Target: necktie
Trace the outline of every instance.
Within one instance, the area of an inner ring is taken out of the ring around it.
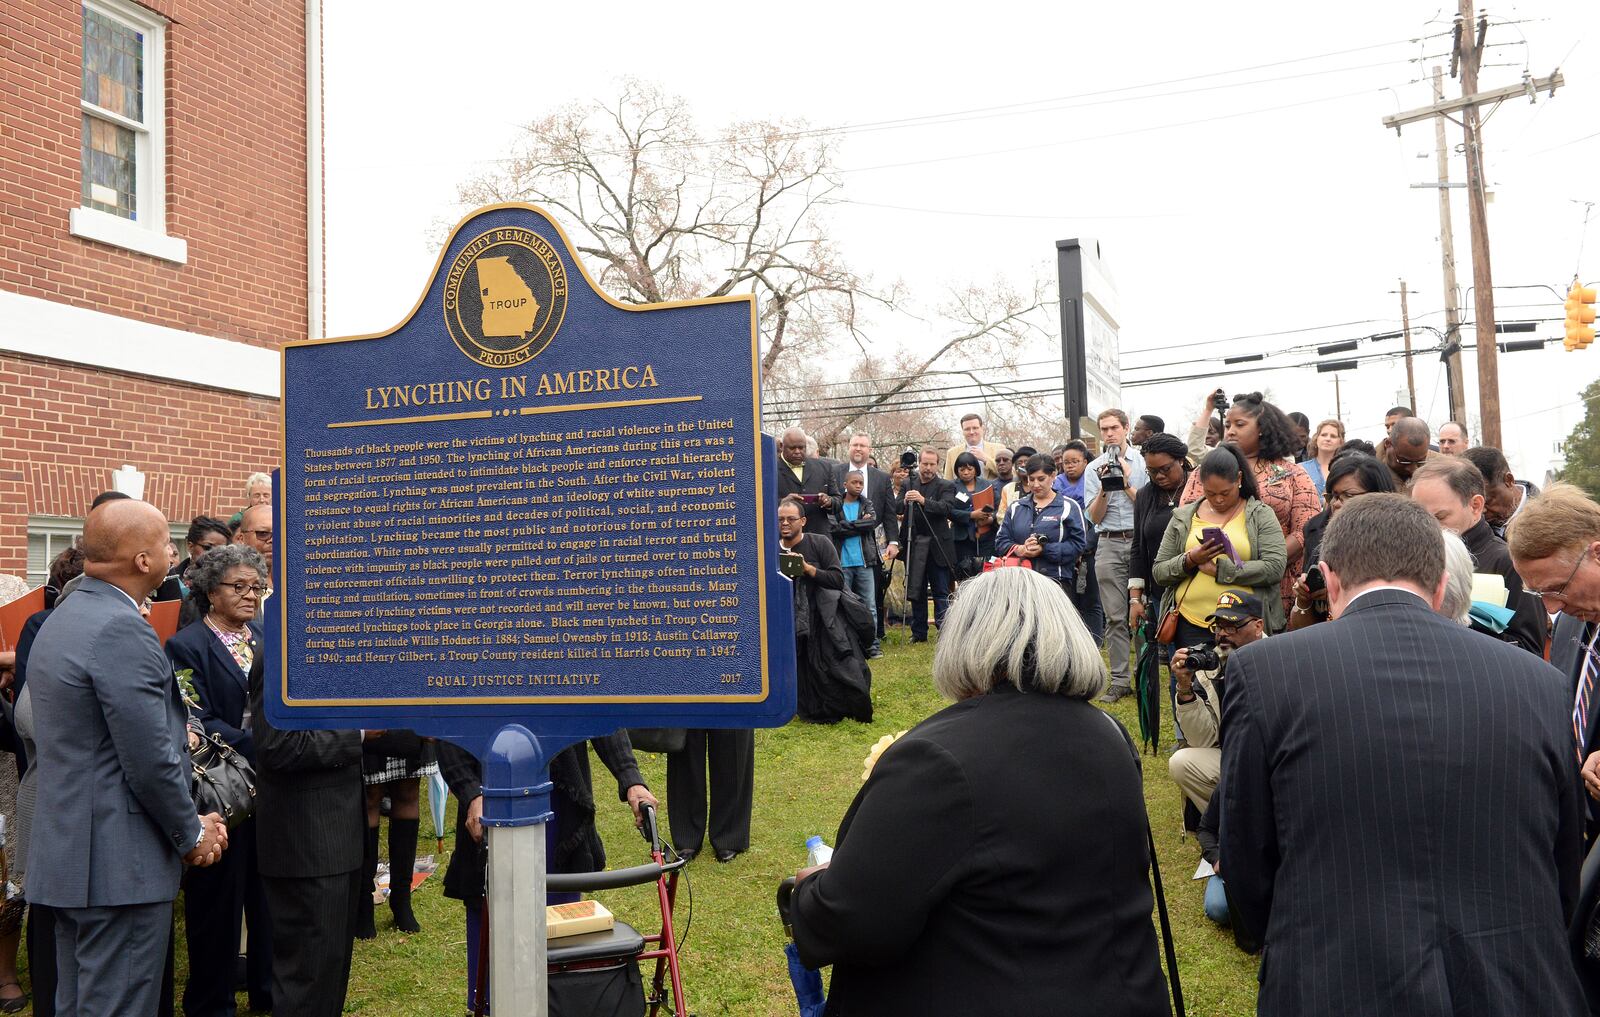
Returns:
[[[1596,656],[1592,647],[1586,647],[1584,668],[1579,683],[1573,715],[1573,731],[1575,742],[1575,750],[1579,764],[1583,763],[1586,744],[1586,725],[1589,714],[1589,708],[1594,690],[1597,668]]]

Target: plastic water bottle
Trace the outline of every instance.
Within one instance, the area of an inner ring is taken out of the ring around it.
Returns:
[[[825,843],[820,836],[814,835],[807,839],[806,844],[808,852],[808,867],[829,864],[834,850]]]

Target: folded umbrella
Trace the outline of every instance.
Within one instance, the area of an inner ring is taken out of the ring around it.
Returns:
[[[1147,617],[1136,630],[1137,661],[1134,675],[1139,732],[1142,743],[1152,753],[1157,751],[1160,738],[1161,667],[1160,646],[1155,637],[1155,624]]]
[[[788,964],[790,978],[795,990],[800,1017],[822,1017],[826,1005],[821,975],[819,971],[805,967],[799,956],[797,946],[792,942],[787,942],[784,949]]]

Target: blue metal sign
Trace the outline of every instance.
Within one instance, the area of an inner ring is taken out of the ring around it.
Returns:
[[[515,722],[555,745],[629,726],[749,727],[782,725],[794,713],[795,687],[791,593],[776,566],[774,443],[760,433],[759,370],[754,297],[736,296],[648,306],[622,305],[599,292],[554,221],[532,205],[500,205],[476,211],[455,228],[420,301],[402,324],[383,334],[285,344],[283,358],[283,464],[277,479],[274,594],[267,603],[266,712],[282,728],[405,728],[458,741],[481,753],[495,732]]]

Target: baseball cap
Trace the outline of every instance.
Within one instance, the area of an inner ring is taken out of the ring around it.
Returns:
[[[1261,601],[1257,596],[1233,591],[1225,591],[1219,598],[1217,606],[1212,615],[1207,619],[1208,623],[1219,621],[1237,624],[1253,619],[1259,619],[1263,617]]]

